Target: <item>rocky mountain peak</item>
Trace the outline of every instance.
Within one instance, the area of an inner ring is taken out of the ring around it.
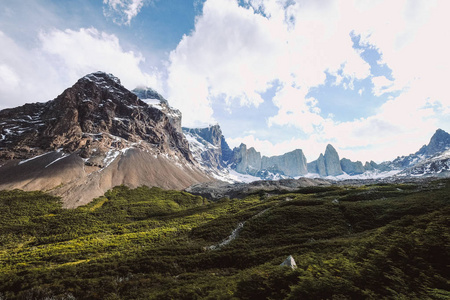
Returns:
[[[313,173],[319,174],[321,176],[334,176],[339,175],[343,173],[340,163],[339,156],[335,148],[329,143],[326,147],[325,154],[320,154],[317,160],[309,163],[307,165],[308,172]]]
[[[137,95],[140,99],[144,100],[145,99],[156,99],[166,103],[168,103],[168,101],[160,94],[156,91],[150,87],[144,87],[140,86],[132,90],[133,93]]]
[[[219,125],[213,125],[203,128],[183,128],[183,131],[198,135],[200,137],[206,141],[214,145],[219,146],[220,146],[221,143],[222,133],[221,129]]]
[[[120,85],[121,85],[121,83],[120,79],[116,77],[112,74],[100,71],[96,71],[98,72],[91,73],[86,75],[79,80],[80,81],[89,80],[87,81],[95,82],[99,84],[109,84],[114,83]]]
[[[420,155],[431,156],[437,153],[440,153],[448,149],[450,149],[450,134],[441,129],[437,129],[436,131],[431,138],[429,144],[424,146],[415,154]]]
[[[218,124],[203,128],[182,128],[183,132],[186,136],[190,144],[190,148],[196,160],[210,170],[220,170],[226,167],[226,164],[232,155],[232,151],[226,142],[219,125]]]
[[[184,188],[191,184],[210,179],[200,169],[194,160],[187,141],[181,130],[181,113],[159,100],[147,104],[135,94],[122,86],[118,78],[103,72],[96,72],[82,77],[71,87],[67,89],[55,99],[44,103],[34,103],[0,111],[0,188],[17,188],[29,190],[50,190],[58,196],[62,196],[67,207],[75,207],[91,200],[116,185],[125,184],[132,187],[143,185],[153,185],[168,188]]]
[[[330,144],[329,143],[326,147],[325,153],[325,157],[328,153],[328,155],[333,155],[337,154],[337,152],[335,148]]]
[[[15,158],[23,159],[61,148],[66,153],[79,152],[83,158],[103,157],[111,148],[126,148],[133,144],[143,145],[141,140],[161,152],[182,156],[189,161],[192,160],[187,141],[171,120],[175,115],[170,116],[161,109],[148,105],[120,84],[120,80],[115,76],[102,72],[96,72],[82,77],[71,87],[67,89],[55,99],[46,103],[27,104],[21,107],[0,111],[0,120],[3,124],[0,143],[0,160]]]
[[[334,147],[330,144],[328,144],[324,155],[326,171],[327,171],[327,175],[332,176],[343,174],[343,172],[340,163],[339,156],[337,152]]]

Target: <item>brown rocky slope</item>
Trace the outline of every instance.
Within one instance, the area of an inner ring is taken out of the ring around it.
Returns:
[[[175,189],[182,189],[192,184],[211,180],[198,167],[190,152],[188,143],[178,125],[182,121],[173,119],[181,114],[167,105],[167,101],[151,101],[152,104],[147,104],[120,84],[120,80],[110,74],[95,72],[82,78],[55,99],[45,103],[26,104],[20,107],[0,111],[0,189],[45,190],[62,197],[66,207],[74,207],[85,204],[114,186],[124,184],[133,187],[144,185]]]

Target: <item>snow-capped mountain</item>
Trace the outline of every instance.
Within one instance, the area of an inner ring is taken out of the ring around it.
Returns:
[[[378,165],[378,169],[384,171],[397,170],[401,171],[409,169],[419,165],[431,159],[435,156],[438,156],[443,153],[450,149],[450,134],[439,128],[433,135],[427,145],[423,145],[418,151],[407,156],[401,156],[391,161],[384,162]]]
[[[267,157],[263,156],[255,149],[242,144],[231,151],[225,141],[226,148],[223,147],[225,139],[218,125],[211,127],[199,129],[182,128],[185,134],[196,159],[201,162],[204,170],[210,173],[214,173],[216,178],[229,181],[276,180],[280,179],[306,177],[311,178],[324,177],[335,180],[354,179],[375,179],[393,176],[417,176],[439,174],[443,175],[448,168],[448,158],[445,154],[450,147],[450,135],[439,128],[431,139],[428,145],[424,145],[420,150],[413,154],[378,164],[372,161],[364,163],[358,161],[354,162],[345,158],[340,159],[337,150],[331,145],[327,146],[324,153],[319,156],[317,160],[311,162],[307,162],[302,150],[298,149],[279,156]],[[209,138],[205,139],[206,132]],[[225,156],[222,151],[226,152]]]
[[[140,89],[135,92],[139,95],[145,94],[148,104],[120,84],[120,80],[112,75],[97,71],[82,78],[55,99],[45,103],[35,103],[0,111],[0,189],[50,190],[54,194],[62,196],[66,206],[73,207],[86,203],[116,185],[125,184],[132,187],[143,185],[158,186],[166,188],[184,188],[194,183],[212,180],[200,170],[189,148],[188,142],[181,131],[181,114],[170,107],[165,99],[152,96],[150,90]]]
[[[123,184],[133,187],[144,185],[175,189],[182,189],[196,183],[217,180],[232,182],[249,182],[257,180],[274,180],[305,177],[324,177],[332,179],[382,178],[388,176],[449,176],[450,135],[441,129],[437,130],[428,144],[415,153],[379,164],[373,162],[353,162],[344,158],[340,159],[337,150],[329,144],[318,159],[308,163],[302,150],[297,149],[279,156],[266,157],[256,150],[243,144],[231,150],[228,145],[219,125],[195,129],[181,128],[181,112],[171,107],[166,99],[150,88],[140,88],[130,91],[122,86],[119,79],[110,74],[96,72],[85,76],[53,100],[43,103],[34,103],[0,111],[0,189],[45,190],[62,197],[65,207],[74,207],[85,204],[114,186]]]
[[[399,176],[450,176],[450,149],[427,158],[422,160],[413,166],[406,169],[399,174]]]

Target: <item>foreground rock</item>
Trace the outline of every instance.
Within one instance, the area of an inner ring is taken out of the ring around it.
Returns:
[[[293,257],[291,256],[293,255],[289,255],[280,265],[281,266],[285,266],[289,267],[293,270],[295,270],[297,267],[296,263]]]

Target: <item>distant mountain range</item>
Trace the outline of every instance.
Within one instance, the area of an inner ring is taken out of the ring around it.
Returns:
[[[340,159],[338,151],[331,145],[314,161],[308,163],[302,149],[297,149],[279,156],[264,157],[255,149],[244,144],[231,150],[218,125],[202,128],[181,128],[181,112],[171,107],[167,100],[151,88],[137,88],[131,92],[122,86],[119,79],[103,72],[96,72],[85,76],[53,100],[45,103],[34,103],[0,111],[0,189],[44,190],[63,197],[65,207],[74,207],[85,204],[114,186],[124,184],[131,187],[144,185],[175,189],[183,189],[196,183],[218,180],[233,182],[247,182],[261,179],[270,180],[305,177],[321,177],[337,179],[356,178],[377,178],[389,176],[448,176],[450,168],[450,135],[439,128],[428,143],[415,153],[382,163],[353,161],[345,158]]]
[[[302,150],[298,149],[279,156],[273,156],[269,157],[263,156],[253,147],[249,148],[244,144],[231,150],[226,143],[219,124],[205,128],[183,128],[184,133],[189,141],[194,157],[203,165],[204,169],[218,177],[227,178],[227,172],[234,171],[240,174],[254,176],[253,180],[262,179],[268,180],[303,177],[327,177],[335,179],[359,178],[363,179],[372,178],[380,178],[394,175],[399,176],[447,176],[450,169],[450,134],[440,129],[435,132],[428,145],[425,145],[415,153],[378,164],[373,161],[363,163],[359,161],[354,162],[346,158],[340,159],[337,151],[331,144],[327,145],[324,154],[320,154],[318,158],[311,162],[307,162]],[[237,177],[231,175],[232,179]]]

